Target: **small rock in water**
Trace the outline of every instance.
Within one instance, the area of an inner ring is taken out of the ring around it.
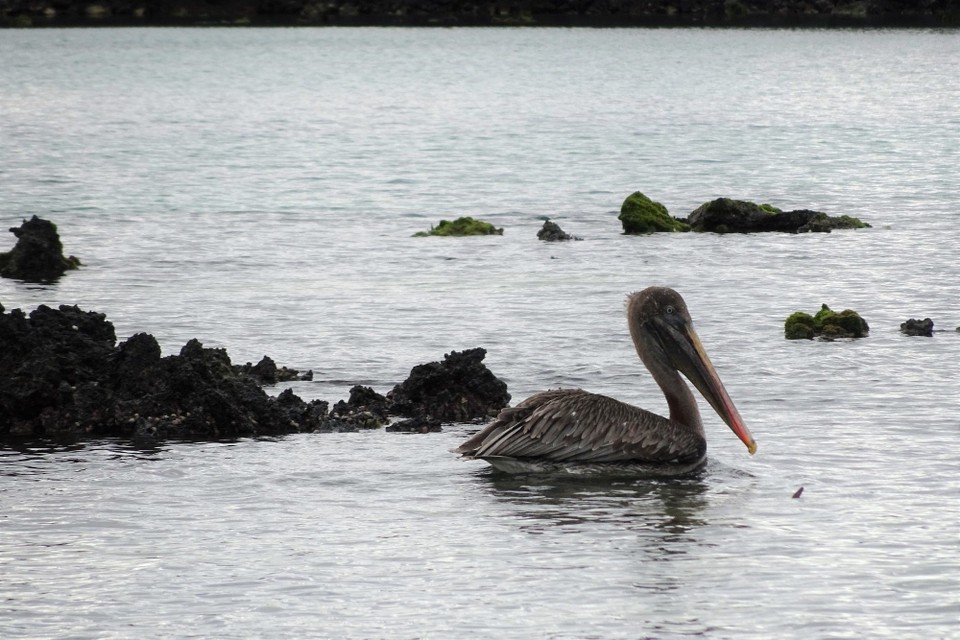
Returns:
[[[629,235],[644,235],[656,232],[682,232],[689,231],[690,227],[685,221],[672,217],[662,203],[652,200],[642,193],[638,191],[628,196],[622,204],[618,219],[622,222],[623,233]]]
[[[556,241],[579,240],[583,239],[576,236],[573,236],[563,231],[559,225],[550,220],[546,220],[542,228],[538,231],[537,235],[538,239],[545,241]]]
[[[491,223],[473,218],[468,216],[464,216],[452,221],[443,220],[435,227],[431,226],[431,230],[414,233],[414,237],[437,236],[463,236],[486,235],[503,235],[503,228],[497,228]]]
[[[856,311],[846,309],[839,313],[833,311],[824,303],[820,311],[812,316],[802,311],[798,311],[790,315],[785,321],[784,326],[785,338],[790,340],[799,339],[811,339],[818,338],[825,341],[830,341],[842,338],[861,338],[869,335],[869,326]]]
[[[265,355],[255,366],[248,362],[244,365],[232,365],[237,374],[252,376],[260,385],[270,385],[281,382],[300,380],[308,380],[312,379],[312,371],[308,371],[306,374],[302,375],[297,370],[284,367],[277,367],[273,359]]]
[[[797,233],[814,232],[829,232],[834,229],[857,229],[871,226],[858,219],[847,215],[829,216],[822,212],[804,209],[789,211],[783,211],[774,206],[727,198],[719,198],[702,205],[691,213],[686,221],[694,231],[707,232],[728,233],[781,232]]]
[[[377,428],[387,422],[388,412],[388,402],[386,398],[369,387],[355,385],[350,390],[349,399],[345,402],[341,400],[333,406],[330,412],[331,416],[356,425],[360,428]]]
[[[929,317],[921,320],[911,318],[900,325],[901,332],[910,336],[921,336],[932,337],[934,323]]]
[[[0,252],[0,276],[32,282],[54,282],[68,270],[77,269],[82,263],[74,256],[65,257],[55,223],[34,216],[29,220],[25,220],[20,227],[9,229],[17,238],[16,246],[10,252]]]

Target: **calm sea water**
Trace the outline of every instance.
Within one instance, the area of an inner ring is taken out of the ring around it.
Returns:
[[[662,411],[666,405],[633,353],[623,316],[623,295],[652,284],[674,285],[687,299],[703,341],[760,447],[753,459],[714,415],[705,413],[712,462],[698,477],[671,481],[505,477],[446,452],[477,427],[449,424],[441,434],[407,435],[376,432],[206,444],[168,443],[147,451],[116,441],[0,448],[0,636],[6,638],[319,637],[336,638],[951,638],[960,630],[960,279],[955,223],[960,181],[960,36],[955,32],[906,31],[256,29],[0,31],[0,228],[35,213],[58,223],[66,250],[86,265],[50,287],[0,280],[0,303],[9,308],[67,303],[107,313],[121,338],[146,330],[171,354],[193,336],[244,363],[268,354],[283,365],[315,370],[316,380],[293,385],[300,396],[337,401],[357,382],[386,392],[416,364],[481,345],[516,399],[551,386],[580,386]],[[874,228],[826,235],[620,235],[616,216],[624,196],[639,189],[680,215],[719,195],[858,216]],[[858,310],[872,326],[869,339],[835,343],[787,342],[781,321],[792,311],[821,305]],[[507,229],[501,238],[411,239],[412,233],[461,214],[481,217]],[[534,236],[547,215],[585,241],[547,246]],[[930,316],[943,331],[929,339],[900,336],[900,321]]]

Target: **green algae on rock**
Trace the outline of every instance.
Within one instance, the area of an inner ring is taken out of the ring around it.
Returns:
[[[852,229],[871,228],[870,224],[863,222],[858,218],[844,214],[839,216],[831,218],[832,229]]]
[[[797,311],[790,315],[785,321],[784,329],[786,339],[813,339],[816,334],[816,327],[814,319],[810,314],[801,311]]]
[[[660,203],[650,199],[641,192],[637,191],[627,197],[623,203],[618,218],[622,223],[624,234],[646,234],[665,231],[689,231],[690,227],[683,222],[670,216],[666,207]]]
[[[769,204],[758,205],[752,202],[727,198],[718,198],[700,206],[690,214],[686,220],[693,231],[723,233],[784,232],[793,233],[818,232],[828,233],[836,229],[853,229],[866,228],[871,226],[849,215],[830,216],[825,213],[806,209],[785,211]]]
[[[430,231],[414,233],[414,237],[438,236],[465,236],[488,235],[503,235],[503,228],[496,228],[493,224],[467,216],[451,221],[445,220],[441,220],[436,227],[431,226]]]
[[[799,311],[792,314],[785,320],[784,327],[785,339],[810,339],[819,338],[828,341],[841,338],[858,338],[867,336],[869,332],[868,324],[854,310],[846,309],[838,313],[830,309],[827,305],[823,304],[820,310],[814,315]]]

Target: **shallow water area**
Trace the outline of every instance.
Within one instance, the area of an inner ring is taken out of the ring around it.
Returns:
[[[516,401],[548,387],[583,387],[664,413],[665,401],[633,354],[623,315],[624,294],[658,283],[683,293],[704,345],[760,447],[753,458],[705,404],[710,459],[704,471],[679,479],[506,476],[448,453],[478,426],[446,424],[441,434],[308,434],[270,440],[140,445],[117,441],[3,446],[0,464],[0,637],[145,638],[175,637],[500,638],[949,638],[960,623],[960,382],[960,311],[953,221],[960,178],[959,38],[951,31],[344,29],[4,30],[1,40],[0,229],[34,213],[57,223],[66,250],[85,264],[50,286],[0,279],[0,302],[7,309],[71,303],[108,314],[121,340],[146,330],[171,354],[192,338],[226,349],[236,363],[270,356],[280,365],[315,371],[314,381],[291,384],[298,396],[336,402],[358,383],[385,393],[417,364],[480,345]],[[720,195],[861,217],[872,229],[826,234],[622,236],[616,216],[623,198],[639,189],[680,217]],[[831,342],[784,341],[782,321],[794,310],[815,311],[823,304],[857,310],[871,325],[868,339]],[[411,234],[464,214],[505,227],[502,238],[413,238]],[[535,236],[547,215],[584,241],[546,245]],[[934,338],[903,337],[900,322],[929,316],[937,323]]]

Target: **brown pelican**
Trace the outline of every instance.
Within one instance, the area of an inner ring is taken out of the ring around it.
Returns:
[[[606,396],[575,389],[550,390],[533,395],[512,408],[502,409],[496,419],[453,451],[467,458],[483,459],[499,469],[510,472],[566,470],[575,472],[605,470],[674,475],[691,471],[706,463],[706,438],[695,398],[679,374],[684,373],[753,455],[757,445],[727,393],[692,326],[692,321],[683,298],[671,288],[651,287],[627,296],[627,319],[633,343],[640,358],[662,390],[669,408],[669,419]]]

